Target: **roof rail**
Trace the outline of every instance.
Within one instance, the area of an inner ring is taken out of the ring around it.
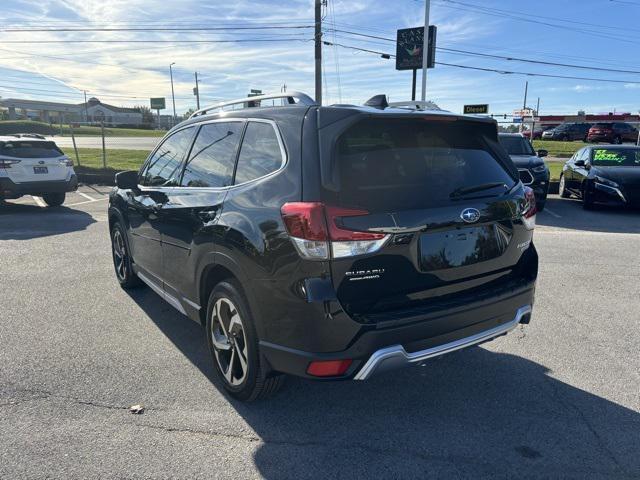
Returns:
[[[227,106],[241,104],[245,104],[251,102],[259,102],[263,100],[280,99],[287,99],[289,104],[296,104],[295,99],[298,99],[299,103],[303,105],[316,105],[316,102],[310,97],[304,93],[295,91],[275,94],[268,94],[257,96],[245,97],[208,106],[193,113],[190,118],[197,116],[203,115],[212,110],[221,109]]]
[[[14,134],[10,134],[7,136],[13,136],[19,138],[29,138],[42,139],[46,139],[44,135],[33,133],[18,133]]]
[[[396,107],[410,107],[416,110],[421,110],[434,109],[432,108],[428,108],[433,106],[433,102],[425,101],[408,100],[406,101],[394,102],[390,102],[387,106],[391,108]]]

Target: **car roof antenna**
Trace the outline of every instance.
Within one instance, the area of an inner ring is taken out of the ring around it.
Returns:
[[[363,104],[367,106],[383,110],[389,106],[386,95],[380,94],[372,97]]]

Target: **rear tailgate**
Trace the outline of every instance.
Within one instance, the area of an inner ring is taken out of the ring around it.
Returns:
[[[523,225],[520,216],[523,206],[523,191],[513,164],[497,144],[495,124],[472,121],[461,118],[373,118],[364,119],[351,126],[340,136],[333,151],[331,181],[325,185],[323,202],[327,205],[327,221],[343,231],[373,232],[387,234],[379,250],[363,255],[336,255],[335,241],[331,263],[333,283],[342,306],[350,315],[364,322],[377,322],[400,317],[413,317],[423,311],[449,308],[472,301],[486,290],[517,280],[516,266],[530,243],[533,233]]]
[[[7,175],[13,182],[18,183],[44,181],[56,181],[65,180],[68,172],[66,162],[67,158],[54,142],[33,140],[0,141],[0,162],[4,164]]]

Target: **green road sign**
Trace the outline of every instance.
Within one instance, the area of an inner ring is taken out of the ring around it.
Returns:
[[[488,114],[489,110],[489,105],[487,104],[478,104],[476,105],[464,105],[464,108],[463,113],[466,114]]]
[[[150,98],[150,108],[153,110],[162,110],[166,108],[165,99],[164,97],[161,97],[157,98]]]

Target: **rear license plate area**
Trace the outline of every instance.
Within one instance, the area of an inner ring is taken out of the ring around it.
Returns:
[[[47,174],[48,172],[48,167],[36,166],[37,167],[33,167],[34,173],[35,174]]]
[[[420,266],[423,271],[432,271],[467,266],[496,258],[502,255],[506,250],[509,240],[507,232],[500,231],[496,225],[484,225],[486,226],[467,227],[440,232],[424,233],[420,236],[419,249]]]

